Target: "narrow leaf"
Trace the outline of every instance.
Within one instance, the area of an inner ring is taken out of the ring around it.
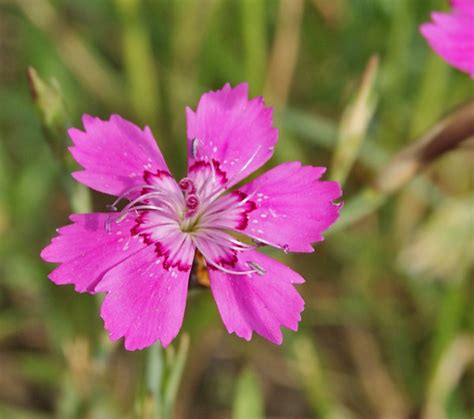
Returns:
[[[233,404],[233,419],[264,419],[264,402],[261,387],[255,374],[251,369],[247,368],[241,372],[238,378],[236,391]]]
[[[358,155],[363,141],[366,135],[367,129],[375,110],[376,102],[376,97],[374,91],[374,86],[378,68],[378,60],[377,56],[372,56],[369,61],[363,75],[362,80],[354,99],[348,106],[343,115],[340,126],[337,146],[335,150],[331,166],[332,178],[343,184]]]

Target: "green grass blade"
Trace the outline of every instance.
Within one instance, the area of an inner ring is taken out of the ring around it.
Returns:
[[[255,374],[251,369],[247,368],[240,373],[236,385],[236,390],[233,402],[232,417],[234,419],[264,419],[264,403],[262,390]]]

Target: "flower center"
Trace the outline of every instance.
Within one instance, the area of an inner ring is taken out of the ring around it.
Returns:
[[[185,205],[179,225],[182,232],[191,233],[197,231],[198,223],[199,219],[198,212],[200,208],[200,199],[196,191],[196,187],[193,181],[185,176],[178,184],[182,192],[184,200]]]
[[[200,200],[196,192],[196,187],[194,183],[191,179],[187,178],[183,178],[179,183],[179,187],[181,188],[185,201],[186,206],[185,213],[185,217],[188,218],[196,214],[200,204]]]
[[[248,196],[242,192],[236,191],[225,194],[225,187],[216,183],[225,180],[225,173],[219,171],[219,162],[201,162],[194,173],[182,179],[177,183],[167,171],[144,172],[144,183],[127,189],[108,209],[113,211],[107,222],[106,229],[110,231],[112,223],[121,223],[129,214],[135,217],[136,224],[131,231],[132,236],[139,235],[145,243],[156,246],[158,256],[164,257],[163,267],[178,266],[179,270],[190,268],[184,261],[187,254],[195,249],[199,250],[205,259],[208,267],[233,275],[265,274],[263,268],[252,262],[247,262],[245,266],[238,267],[238,253],[255,249],[256,245],[243,242],[233,236],[232,231],[244,230],[248,222],[248,213],[255,209],[255,204],[252,200],[253,196]],[[116,206],[125,198],[129,202],[119,211]]]

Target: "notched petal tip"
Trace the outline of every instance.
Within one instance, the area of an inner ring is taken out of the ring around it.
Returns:
[[[320,180],[325,171],[324,167],[303,166],[299,161],[281,164],[271,169],[244,186],[240,190],[252,199],[256,205],[256,209],[248,214],[248,223],[243,233],[256,240],[273,246],[288,252],[297,252],[310,253],[314,251],[313,244],[324,239],[322,235],[338,218],[341,204],[334,202],[342,196],[342,189],[340,184],[334,181]]]
[[[99,121],[103,122],[100,118],[84,113],[81,118],[85,131],[89,130],[92,125]]]
[[[109,331],[109,336],[112,341],[117,341],[123,338],[123,341],[125,350],[132,352],[135,351],[143,350],[152,346],[156,344],[160,344],[163,349],[165,349],[170,345],[177,335],[175,335],[172,339],[168,340],[163,340],[159,338],[149,342],[145,343],[140,343],[131,341],[126,335],[123,335],[118,337],[112,338]],[[105,326],[103,327],[108,329]]]
[[[167,270],[163,266],[162,259],[158,264],[154,246],[149,246],[137,252],[121,264],[114,267],[105,275],[100,285],[96,289],[107,293],[102,303],[101,310],[101,317],[104,322],[104,326],[113,341],[124,337],[124,345],[127,350],[140,350],[158,342],[164,347],[168,346],[180,331],[183,321],[188,287],[189,271],[185,272],[174,269]]]
[[[52,245],[52,243],[50,243],[41,250],[40,254],[40,258],[44,261],[50,263],[54,263],[54,260],[51,253]]]
[[[236,331],[236,330],[232,331],[228,330],[229,334],[234,334],[238,337],[245,340],[245,341],[249,342],[255,338],[260,338],[265,340],[276,345],[281,345],[283,342],[283,334],[282,329],[285,328],[289,330],[296,331],[297,329],[293,329],[288,327],[280,326],[278,332],[260,336],[257,332],[254,337],[254,331],[250,330],[243,332]]]
[[[102,319],[104,324],[104,328],[107,332],[108,336],[111,341],[116,342],[123,340],[123,345],[124,349],[130,352],[140,351],[149,347],[159,342],[164,349],[171,343],[169,341],[167,345],[163,345],[159,339],[155,339],[154,341],[146,342],[143,341],[139,342],[135,340],[130,338],[126,333],[122,333],[116,334],[111,330],[111,327],[102,313],[99,315]]]
[[[245,266],[250,262],[257,263],[267,271],[264,276],[254,275],[238,277],[215,270],[209,271],[211,289],[224,324],[229,333],[234,333],[238,336],[248,341],[252,339],[253,332],[275,344],[281,344],[283,340],[282,327],[296,332],[304,306],[304,301],[293,285],[304,282],[303,278],[298,274],[279,262],[255,251],[249,251],[240,255],[238,265]]]
[[[86,134],[85,131],[83,131],[77,128],[73,127],[69,128],[67,130],[68,135],[72,141],[73,144],[75,144],[85,137]],[[67,148],[70,150],[73,147],[71,146]]]
[[[82,119],[84,131],[74,128],[68,130],[74,146],[69,148],[70,153],[84,170],[73,175],[76,180],[95,190],[112,195],[119,196],[123,191],[143,182],[142,175],[146,168],[152,171],[163,170],[169,171],[150,129],[146,127],[143,129],[117,114],[112,114],[107,121],[85,114]]]
[[[165,349],[172,343],[179,333],[179,329],[173,336],[166,337],[168,338],[157,337],[149,339],[137,339],[136,337],[132,337],[126,332],[119,332],[112,330],[115,328],[108,321],[106,316],[101,310],[100,316],[103,321],[105,331],[106,330],[110,340],[115,342],[123,339],[123,345],[126,350],[131,352],[136,351],[142,350],[147,348],[158,343]]]
[[[242,83],[233,88],[227,83],[222,89],[205,93],[201,97],[195,112],[186,108],[187,124],[188,150],[192,149],[191,143],[197,137],[199,141],[196,153],[188,153],[188,171],[197,160],[209,161],[215,160],[219,163],[229,180],[226,187],[230,187],[242,180],[267,162],[273,154],[274,148],[278,138],[278,130],[273,126],[272,109],[265,106],[262,97],[248,99],[248,83]]]
[[[64,285],[73,284],[76,291],[82,293],[86,292],[92,294],[96,293],[97,284],[101,281],[105,273],[125,260],[135,252],[143,248],[144,244],[139,241],[127,236],[133,224],[133,220],[124,220],[122,224],[116,226],[116,232],[121,234],[111,234],[104,229],[109,216],[109,213],[91,213],[89,214],[73,214],[69,217],[72,223],[58,229],[58,235],[53,238],[50,244],[41,251],[40,255],[45,261],[59,264],[48,276],[56,285]],[[123,240],[127,240],[124,248]]]

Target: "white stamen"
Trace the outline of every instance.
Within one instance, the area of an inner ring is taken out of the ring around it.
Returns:
[[[161,197],[164,195],[160,192],[156,191],[157,192],[151,192],[141,195],[135,199],[129,202],[121,211],[125,211],[137,203],[145,200],[149,198]],[[160,199],[160,204],[161,202],[165,203],[167,201],[161,200]]]
[[[229,180],[229,182],[233,180],[236,177],[245,171],[255,158],[261,148],[260,144],[250,158],[238,172]]]
[[[250,261],[246,263],[248,264],[247,265],[256,270],[259,275],[263,276],[266,272],[266,270],[260,265],[255,262],[251,261]]]
[[[253,274],[255,273],[260,274],[258,270],[254,269],[246,271],[234,271],[226,268],[221,265],[215,263],[211,260],[205,256],[204,255],[207,264],[208,263],[209,264],[218,270],[219,270],[225,273],[233,275],[248,275]]]
[[[221,233],[221,229],[217,228],[213,229],[214,228],[200,228],[199,233],[201,237],[205,236],[206,240],[210,240],[225,247],[235,250],[239,251],[243,251],[252,250],[256,249],[256,246],[250,245],[242,242],[230,236],[229,237],[225,236],[217,236],[216,232],[217,233]]]
[[[159,191],[152,185],[144,184],[139,184],[141,185],[136,185],[132,187],[131,187],[125,191],[111,204],[107,205],[108,208],[112,208],[112,210],[117,211],[116,207],[119,202],[124,199],[132,192],[146,188],[149,189],[154,189],[155,191]]]
[[[199,245],[195,238],[191,236],[191,239],[192,237],[194,243],[203,256],[207,264],[208,264],[220,271],[228,274],[235,275],[248,275],[259,272],[259,270],[255,269],[250,270],[246,271],[235,271],[228,269],[223,266],[212,261],[212,258],[206,253],[208,252],[203,251],[202,246],[199,246]]]
[[[198,148],[199,140],[198,138],[194,138],[192,141],[191,148],[191,153],[193,158],[196,159],[197,157]]]
[[[282,250],[285,254],[288,254],[290,250],[289,249],[289,244],[279,245],[272,243],[271,243],[261,238],[256,237],[258,238],[252,238],[252,240],[256,245],[258,247],[265,246],[265,245]]]
[[[252,199],[257,192],[258,191],[255,191],[245,197],[243,200],[238,203],[238,206],[241,206],[245,204],[251,199]]]
[[[171,214],[167,211],[160,207],[152,205],[139,205],[131,207],[126,210],[122,210],[118,215],[113,221],[118,224],[125,220],[129,213],[133,211],[146,210],[153,210],[164,214],[171,218]],[[112,232],[111,231],[112,213],[106,220],[105,228],[108,233]]]

